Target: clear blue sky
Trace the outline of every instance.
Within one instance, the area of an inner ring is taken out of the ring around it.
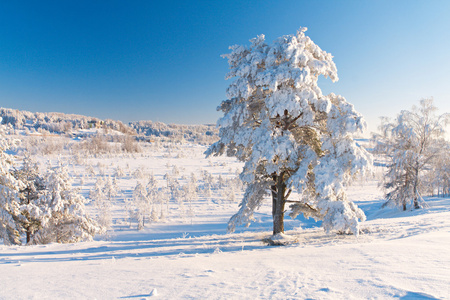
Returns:
[[[157,120],[169,123],[215,123],[220,114],[214,109],[225,98],[227,61],[219,56],[228,52],[228,46],[235,44],[248,44],[249,39],[263,33],[270,42],[282,35],[295,33],[300,26],[309,27],[308,34],[316,44],[334,56],[340,79],[336,84],[322,79],[320,83],[324,93],[333,92],[343,95],[365,116],[371,130],[375,130],[381,115],[394,116],[402,109],[408,109],[421,98],[433,96],[441,112],[450,112],[450,1],[261,1],[23,1],[17,0],[0,2],[0,106],[31,111],[54,111],[130,121],[141,120]]]

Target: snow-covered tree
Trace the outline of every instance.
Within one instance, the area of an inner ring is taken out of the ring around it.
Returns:
[[[34,235],[34,243],[49,243],[53,242],[64,243],[68,243],[93,240],[94,235],[103,231],[96,221],[89,217],[85,209],[86,199],[71,187],[71,181],[67,169],[63,166],[58,166],[49,170],[45,177],[46,192],[40,200],[40,205],[47,208],[45,222],[43,228]]]
[[[205,154],[233,156],[246,163],[240,176],[247,187],[239,212],[230,219],[229,226],[230,232],[239,224],[251,224],[254,210],[258,208],[267,194],[272,195],[273,235],[284,232],[284,216],[286,203],[291,203],[291,217],[301,214],[323,220],[324,229],[359,234],[359,220],[365,220],[364,213],[354,204],[347,200],[344,188],[357,173],[367,171],[371,165],[371,156],[352,139],[354,133],[361,132],[365,126],[363,118],[345,98],[336,94],[323,95],[317,83],[320,75],[338,80],[337,71],[331,55],[322,50],[305,35],[306,28],[300,28],[296,35],[281,36],[270,45],[265,42],[264,34],[252,39],[250,46],[231,46],[231,53],[224,55],[228,60],[231,69],[226,79],[235,78],[227,90],[227,99],[217,108],[225,114],[218,122],[220,140],[212,145]],[[294,189],[299,193],[298,201],[287,200]]]
[[[160,198],[159,199],[159,194],[157,182],[153,174],[153,173],[149,176],[149,180],[146,186],[147,195],[148,199],[151,204],[151,220],[154,221],[158,221],[159,217],[163,214],[162,209],[162,202]],[[157,208],[157,204],[159,203],[160,205],[160,213],[158,216]]]
[[[178,192],[179,183],[177,179],[172,177],[169,173],[166,173],[164,176],[165,181],[166,179],[166,186],[169,191],[171,196],[170,199],[176,199],[178,195],[179,190]]]
[[[98,221],[101,226],[106,230],[110,228],[112,223],[111,200],[108,196],[107,188],[104,183],[100,176],[96,182],[93,189],[89,192],[89,198],[93,200],[94,204],[98,211]]]
[[[408,203],[412,202],[415,209],[420,208],[423,200],[421,196],[423,188],[423,176],[429,170],[433,163],[442,155],[446,148],[446,143],[444,139],[446,125],[450,119],[450,114],[435,115],[437,109],[433,104],[433,98],[428,99],[421,99],[419,107],[413,106],[412,111],[402,110],[394,121],[384,118],[380,127],[381,133],[375,137],[378,141],[376,150],[380,153],[385,154],[389,160],[388,169],[383,181],[383,186],[386,192],[387,205],[401,206],[406,211]]]
[[[40,207],[38,199],[44,194],[45,187],[43,179],[39,173],[39,168],[37,163],[29,154],[25,154],[21,168],[17,170],[14,170],[13,174],[16,179],[24,183],[24,186],[19,190],[20,208],[20,216],[16,216],[15,220],[17,224],[26,234],[26,244],[30,243],[35,232],[39,230],[42,226],[42,219],[45,208]]]
[[[191,173],[187,183],[187,191],[189,195],[189,199],[193,200],[198,198],[198,184],[197,179],[194,173]]]
[[[148,182],[146,187],[148,195],[149,194],[151,194],[158,190],[158,184],[156,179],[153,173],[153,171],[148,177]]]
[[[450,196],[450,143],[447,143],[445,149],[444,147],[441,155],[435,161],[431,170],[429,177],[431,177],[431,184],[436,190],[436,194],[439,196]]]
[[[110,203],[112,202],[117,195],[118,193],[118,189],[116,180],[111,178],[112,177],[108,177],[108,178],[106,181],[104,188],[104,192],[106,197]]]
[[[5,138],[3,133],[4,127],[2,124],[0,127],[0,240],[3,240],[3,243],[7,245],[16,244],[20,244],[20,227],[16,219],[19,219],[25,221],[25,217],[21,216],[20,207],[20,200],[18,194],[19,190],[25,188],[25,185],[19,180],[15,178],[11,172],[13,163],[13,157],[5,152],[10,146],[9,141]]]
[[[161,188],[158,192],[157,197],[160,204],[161,215],[160,215],[159,219],[165,219],[165,215],[163,210],[163,206],[165,203],[166,207],[166,215],[169,215],[169,202],[170,198],[169,195],[169,191],[166,189],[168,188]]]
[[[145,218],[149,216],[151,212],[151,203],[146,190],[144,186],[143,186],[141,182],[138,182],[133,192],[133,197],[134,205],[136,208],[136,212],[135,212],[138,223],[138,230],[143,229],[144,226],[145,228]]]
[[[103,190],[104,184],[104,183],[101,177],[98,177],[93,189],[89,191],[89,198],[90,198],[95,201],[98,199],[105,198],[105,195]]]
[[[131,228],[132,222],[136,214],[135,211],[134,199],[130,198],[126,198],[124,202],[125,202],[124,212],[125,214],[125,220],[128,220],[129,227]]]
[[[204,190],[207,191],[208,189],[210,192],[213,186],[213,182],[214,180],[212,174],[205,170],[202,173],[204,185]],[[208,197],[210,197],[209,195]]]

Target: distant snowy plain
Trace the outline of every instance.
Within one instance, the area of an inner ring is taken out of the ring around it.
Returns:
[[[137,181],[131,174],[139,167],[146,174],[153,173],[159,185],[164,186],[164,174],[171,172],[175,164],[180,171],[179,179],[182,184],[192,172],[200,179],[204,170],[216,177],[233,178],[241,164],[232,159],[224,157],[204,159],[205,146],[185,144],[143,145],[143,152],[135,154],[111,154],[85,158],[75,163],[71,154],[60,155],[60,159],[67,164],[75,179],[73,183],[87,198],[98,176],[111,177],[118,165],[127,173],[116,180],[122,192],[113,200],[113,226],[106,235],[97,237],[95,241],[75,244],[56,244],[29,246],[0,246],[0,299],[278,299],[450,299],[450,198],[426,198],[428,207],[420,210],[403,212],[390,208],[381,209],[383,199],[375,178],[368,178],[355,183],[348,191],[349,199],[357,203],[367,215],[368,220],[362,224],[362,232],[359,236],[327,234],[320,228],[320,221],[286,218],[286,233],[297,238],[299,242],[283,247],[268,246],[261,241],[271,234],[271,214],[270,201],[256,213],[256,221],[249,228],[239,227],[235,233],[226,233],[227,221],[237,210],[242,191],[236,191],[236,201],[229,201],[220,190],[214,190],[209,198],[199,193],[199,197],[182,208],[176,200],[171,200],[165,220],[148,224],[144,229],[137,231],[135,222],[130,225],[124,210],[125,199],[130,198]],[[41,156],[41,164],[56,164],[59,155]],[[87,175],[88,165],[95,169],[96,175]],[[92,214],[97,214],[92,201],[88,206]]]

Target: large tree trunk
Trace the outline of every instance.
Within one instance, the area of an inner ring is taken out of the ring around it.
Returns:
[[[31,240],[32,232],[31,233],[31,228],[27,228],[26,231],[26,243],[29,244]]]
[[[274,179],[276,184],[272,186],[272,199],[273,205],[272,209],[273,221],[273,235],[284,232],[284,213],[286,200],[285,197],[286,186],[283,179],[283,172],[278,176],[274,175]]]

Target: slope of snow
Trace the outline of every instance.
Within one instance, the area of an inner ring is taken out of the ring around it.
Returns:
[[[426,198],[429,207],[421,210],[402,212],[396,209],[380,209],[383,200],[374,180],[349,188],[349,199],[355,201],[366,213],[368,220],[361,225],[362,231],[359,237],[348,235],[327,235],[320,227],[320,222],[299,218],[295,220],[286,219],[287,233],[299,242],[283,247],[270,247],[261,241],[272,233],[269,200],[256,215],[257,221],[248,228],[238,228],[234,234],[226,234],[227,221],[237,210],[237,202],[229,202],[215,192],[210,200],[201,196],[191,204],[195,213],[183,215],[175,203],[171,203],[170,213],[164,222],[153,223],[138,232],[133,223],[131,229],[123,219],[123,199],[129,196],[137,180],[128,175],[117,181],[124,194],[115,200],[113,230],[107,238],[99,237],[95,242],[25,246],[0,246],[0,299],[144,299],[148,298],[177,299],[444,299],[450,298],[450,199]],[[203,146],[185,145],[168,155],[166,150],[152,149],[140,155],[131,156],[87,158],[88,163],[95,166],[100,162],[106,174],[112,173],[117,164],[129,169],[129,173],[140,166],[162,181],[163,175],[175,165],[186,174],[206,169],[213,174],[231,177],[240,164],[226,158],[207,160],[202,157]],[[86,175],[85,183],[74,181],[86,196],[96,179]],[[84,166],[74,166],[71,171],[79,177],[85,171]]]

